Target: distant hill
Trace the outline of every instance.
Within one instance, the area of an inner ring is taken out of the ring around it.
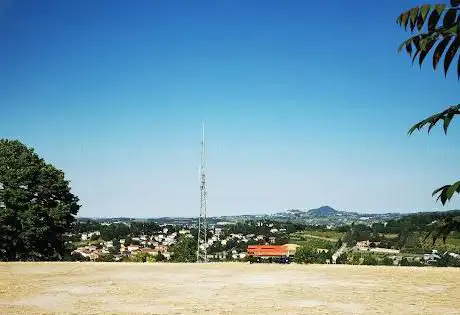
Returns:
[[[270,218],[276,220],[295,220],[306,224],[319,225],[326,225],[330,224],[337,225],[346,225],[355,222],[359,222],[363,223],[368,222],[386,221],[390,219],[395,219],[401,217],[401,214],[397,213],[381,213],[367,214],[350,211],[345,211],[337,210],[332,207],[327,205],[324,205],[320,207],[308,210],[292,209],[270,215]]]
[[[359,214],[355,212],[340,211],[333,208],[327,205],[316,208],[308,210],[290,209],[284,212],[278,213],[275,215],[303,218],[325,217],[348,216],[359,216]]]
[[[322,206],[320,207],[315,209],[311,209],[306,212],[306,215],[309,216],[324,217],[329,216],[333,216],[340,215],[343,213],[340,211],[336,210],[333,208],[329,206]]]

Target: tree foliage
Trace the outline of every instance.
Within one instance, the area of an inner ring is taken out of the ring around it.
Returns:
[[[318,252],[315,247],[305,245],[300,247],[296,250],[293,261],[300,264],[305,263],[305,264],[316,263],[325,263],[327,259],[331,260],[332,256],[331,251],[325,252],[321,252],[323,251]]]
[[[176,262],[196,262],[196,253],[197,247],[196,249],[197,244],[195,239],[187,237],[181,237],[176,244],[172,245],[170,249],[172,253],[171,261]]]
[[[297,249],[294,256],[294,262],[299,263],[313,263],[315,259],[315,255],[314,254],[313,249],[309,248],[305,246],[302,246]]]
[[[432,224],[432,229],[425,235],[425,241],[430,235],[432,236],[433,244],[434,245],[436,241],[439,237],[443,237],[442,238],[443,243],[445,243],[447,238],[452,231],[460,231],[460,215],[446,215],[439,220],[435,220]]]
[[[399,15],[396,22],[406,30],[409,28],[411,32],[415,34],[402,43],[399,48],[399,52],[404,49],[412,58],[412,64],[417,60],[421,68],[429,52],[433,50],[432,63],[433,68],[435,71],[444,55],[443,68],[446,77],[450,67],[456,63],[457,73],[458,80],[460,77],[460,55],[457,56],[460,45],[460,0],[450,0],[449,5],[445,4],[436,4],[432,5],[428,4],[417,6],[406,11]],[[452,120],[455,116],[460,114],[460,103],[449,107],[445,110],[429,117],[419,122],[410,128],[408,132],[410,135],[416,130],[420,130],[428,125],[428,134],[436,124],[442,121],[443,125],[444,133],[446,133]],[[444,241],[451,231],[459,231],[459,225],[460,217],[453,219],[448,217],[437,222],[436,229],[431,233],[434,243],[438,237],[442,236]],[[437,195],[437,201],[439,201],[444,205],[452,198],[455,193],[460,193],[460,180],[452,184],[443,186],[435,190],[432,195]]]
[[[0,260],[12,261],[17,260],[60,260],[65,252],[64,234],[68,231],[79,209],[78,198],[71,193],[69,183],[65,178],[63,172],[48,164],[35,153],[33,149],[27,147],[20,142],[0,139]]]
[[[433,50],[432,64],[435,71],[444,53],[444,72],[446,76],[450,66],[454,60],[460,45],[460,40],[459,36],[460,30],[460,22],[459,18],[460,4],[458,0],[450,0],[450,6],[443,4],[427,4],[409,9],[398,16],[397,23],[406,30],[409,28],[412,34],[415,30],[415,34],[402,43],[399,47],[399,51],[405,50],[412,58],[413,64],[417,59],[421,67],[428,53]],[[460,79],[460,56],[457,60],[457,75]]]

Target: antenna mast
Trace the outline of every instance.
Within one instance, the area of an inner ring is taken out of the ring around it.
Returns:
[[[206,182],[205,167],[206,169],[205,158],[205,137],[204,124],[203,122],[202,129],[201,154],[200,179],[201,179],[200,190],[201,194],[200,205],[200,214],[198,224],[197,249],[197,262],[207,262],[207,220],[206,197],[207,193]]]

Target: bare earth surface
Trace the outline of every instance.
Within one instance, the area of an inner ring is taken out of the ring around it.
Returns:
[[[206,314],[460,314],[460,269],[444,268],[388,267],[328,265],[273,265],[234,263],[204,264],[75,263],[2,263],[0,267],[0,314]]]

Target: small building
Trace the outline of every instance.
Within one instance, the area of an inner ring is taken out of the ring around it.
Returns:
[[[357,242],[356,246],[358,250],[366,251],[369,250],[370,246],[370,244],[369,240],[365,240],[367,241],[363,241]]]
[[[248,256],[255,257],[284,257],[289,256],[289,252],[287,247],[280,245],[249,245],[247,251]]]
[[[127,250],[130,252],[134,252],[139,250],[140,247],[137,245],[129,245],[128,247],[127,245]]]
[[[167,252],[168,248],[168,246],[164,245],[160,245],[155,248],[158,252],[163,252],[161,253]]]

